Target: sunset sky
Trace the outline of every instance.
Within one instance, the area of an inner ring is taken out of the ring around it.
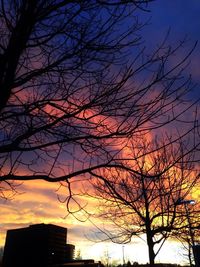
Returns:
[[[10,229],[25,227],[31,224],[42,223],[50,223],[59,225],[68,228],[68,243],[72,243],[76,245],[76,249],[81,251],[82,258],[94,258],[100,261],[107,253],[111,261],[115,259],[122,262],[123,250],[126,258],[135,261],[146,263],[148,260],[147,248],[144,242],[140,240],[133,240],[133,243],[128,245],[114,245],[110,243],[100,243],[96,244],[90,241],[91,232],[96,230],[89,221],[81,222],[72,216],[67,216],[67,212],[65,203],[61,203],[58,199],[57,192],[59,185],[53,184],[49,184],[46,182],[30,181],[32,182],[24,182],[19,188],[19,194],[10,200],[6,200],[0,199],[0,205],[1,209],[0,216],[0,247],[4,246],[6,231]],[[149,18],[149,23],[143,31],[144,37],[147,46],[151,49],[165,36],[166,32],[170,29],[170,34],[169,38],[172,43],[187,36],[188,40],[188,47],[192,46],[195,41],[199,41],[197,48],[192,57],[191,64],[188,68],[188,74],[191,73],[195,82],[200,83],[200,0],[156,0],[149,6],[150,12],[144,13],[143,19]],[[180,263],[180,261],[184,262],[184,258],[181,256],[182,252],[175,242],[167,242],[156,260],[166,262]],[[200,85],[199,83],[193,97],[199,96]],[[89,204],[90,210],[95,209],[95,202]]]

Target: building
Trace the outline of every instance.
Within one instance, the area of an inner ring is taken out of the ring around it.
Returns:
[[[75,256],[74,254],[75,250],[75,246],[71,244],[66,244],[65,255],[65,262],[73,261]]]
[[[13,230],[8,230],[7,233],[4,251],[3,260],[3,267],[50,267],[59,264],[63,264],[69,261],[73,260],[73,257],[75,246],[66,243],[67,237],[67,230],[66,228],[50,224],[35,224],[37,225],[32,225],[26,228],[17,229]]]
[[[193,246],[193,250],[195,262],[195,267],[200,267],[200,244],[197,244]]]

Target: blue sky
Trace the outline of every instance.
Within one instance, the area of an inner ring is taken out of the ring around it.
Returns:
[[[162,40],[168,31],[170,31],[169,38],[169,44],[176,45],[180,40],[187,39],[185,46],[185,48],[179,53],[183,53],[190,50],[197,40],[197,45],[195,49],[190,58],[190,64],[187,69],[186,75],[192,75],[193,82],[197,84],[194,96],[199,97],[200,96],[199,92],[200,76],[200,1],[196,0],[189,1],[185,0],[156,0],[149,5],[149,12],[143,14],[144,19],[149,18],[149,23],[144,29],[144,38],[147,46],[150,46],[152,50],[155,45],[159,43],[159,40]]]
[[[157,32],[167,30],[170,26],[173,34],[177,37],[181,37],[187,34],[194,40],[198,40],[200,36],[200,21],[199,17],[200,11],[200,4],[198,0],[187,1],[187,0],[160,0],[153,2],[150,9],[152,18],[151,17],[152,26],[156,26],[155,31]]]

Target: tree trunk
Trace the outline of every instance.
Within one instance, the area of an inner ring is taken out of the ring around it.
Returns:
[[[149,259],[150,267],[153,267],[154,265],[155,256],[156,256],[154,252],[153,231],[152,233],[151,227],[151,223],[149,207],[149,201],[148,197],[147,190],[145,183],[145,180],[143,180],[142,183],[142,187],[145,203],[146,216],[145,221],[146,233],[149,256]]]
[[[37,1],[33,0],[29,1],[23,3],[21,7],[21,11],[19,19],[16,23],[15,27],[11,33],[11,36],[8,42],[8,44],[3,55],[1,55],[0,62],[0,89],[1,87],[0,96],[0,111],[5,107],[11,95],[12,86],[14,82],[15,74],[20,57],[25,48],[28,41],[30,37],[31,32],[35,22],[35,10]]]
[[[154,248],[154,244],[152,236],[151,231],[148,231],[146,235],[147,235],[147,243],[148,247],[149,259],[150,266],[153,267],[155,263],[155,257]]]

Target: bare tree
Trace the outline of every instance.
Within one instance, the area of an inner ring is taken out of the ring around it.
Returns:
[[[100,200],[98,213],[94,215],[108,223],[109,228],[99,228],[104,234],[103,238],[110,239],[114,242],[121,243],[126,243],[131,241],[134,236],[141,237],[145,234],[148,247],[150,265],[153,266],[156,258],[165,241],[179,229],[185,229],[186,225],[186,221],[185,212],[180,204],[180,200],[190,197],[190,195],[199,181],[199,171],[196,166],[195,153],[190,145],[186,150],[185,142],[180,139],[175,143],[168,144],[166,139],[161,143],[145,140],[141,138],[138,143],[132,142],[132,149],[129,148],[132,155],[132,161],[122,169],[114,171],[110,173],[103,171],[99,174],[92,172],[92,176],[96,176],[99,179],[94,179],[92,183],[95,188],[94,197]]]
[[[185,255],[184,255],[187,259],[190,265],[191,266],[195,265],[193,251],[193,247],[198,244],[200,243],[200,215],[199,217],[200,211],[200,204],[197,197],[197,201],[195,201],[191,199],[186,201],[181,199],[178,204],[182,207],[181,214],[182,218],[184,218],[182,225],[177,231],[173,232],[173,237],[177,239],[182,244]],[[198,183],[197,191],[198,191],[199,185]]]
[[[115,160],[130,136],[134,138],[148,131],[159,128],[180,118],[192,104],[185,102],[185,96],[191,88],[191,78],[183,79],[183,72],[192,49],[178,62],[173,65],[167,63],[176,56],[177,50],[182,49],[183,41],[173,48],[165,41],[159,45],[151,55],[147,55],[139,32],[144,25],[138,21],[138,8],[142,13],[146,9],[148,1],[133,0],[129,1],[109,1],[29,0],[2,0],[0,4],[0,116],[0,189],[1,197],[9,197],[10,188],[14,193],[16,182],[41,179],[50,182],[66,182],[69,188],[69,197],[71,197],[70,181],[74,177],[81,177],[93,170],[98,169],[121,166],[120,162]]]

